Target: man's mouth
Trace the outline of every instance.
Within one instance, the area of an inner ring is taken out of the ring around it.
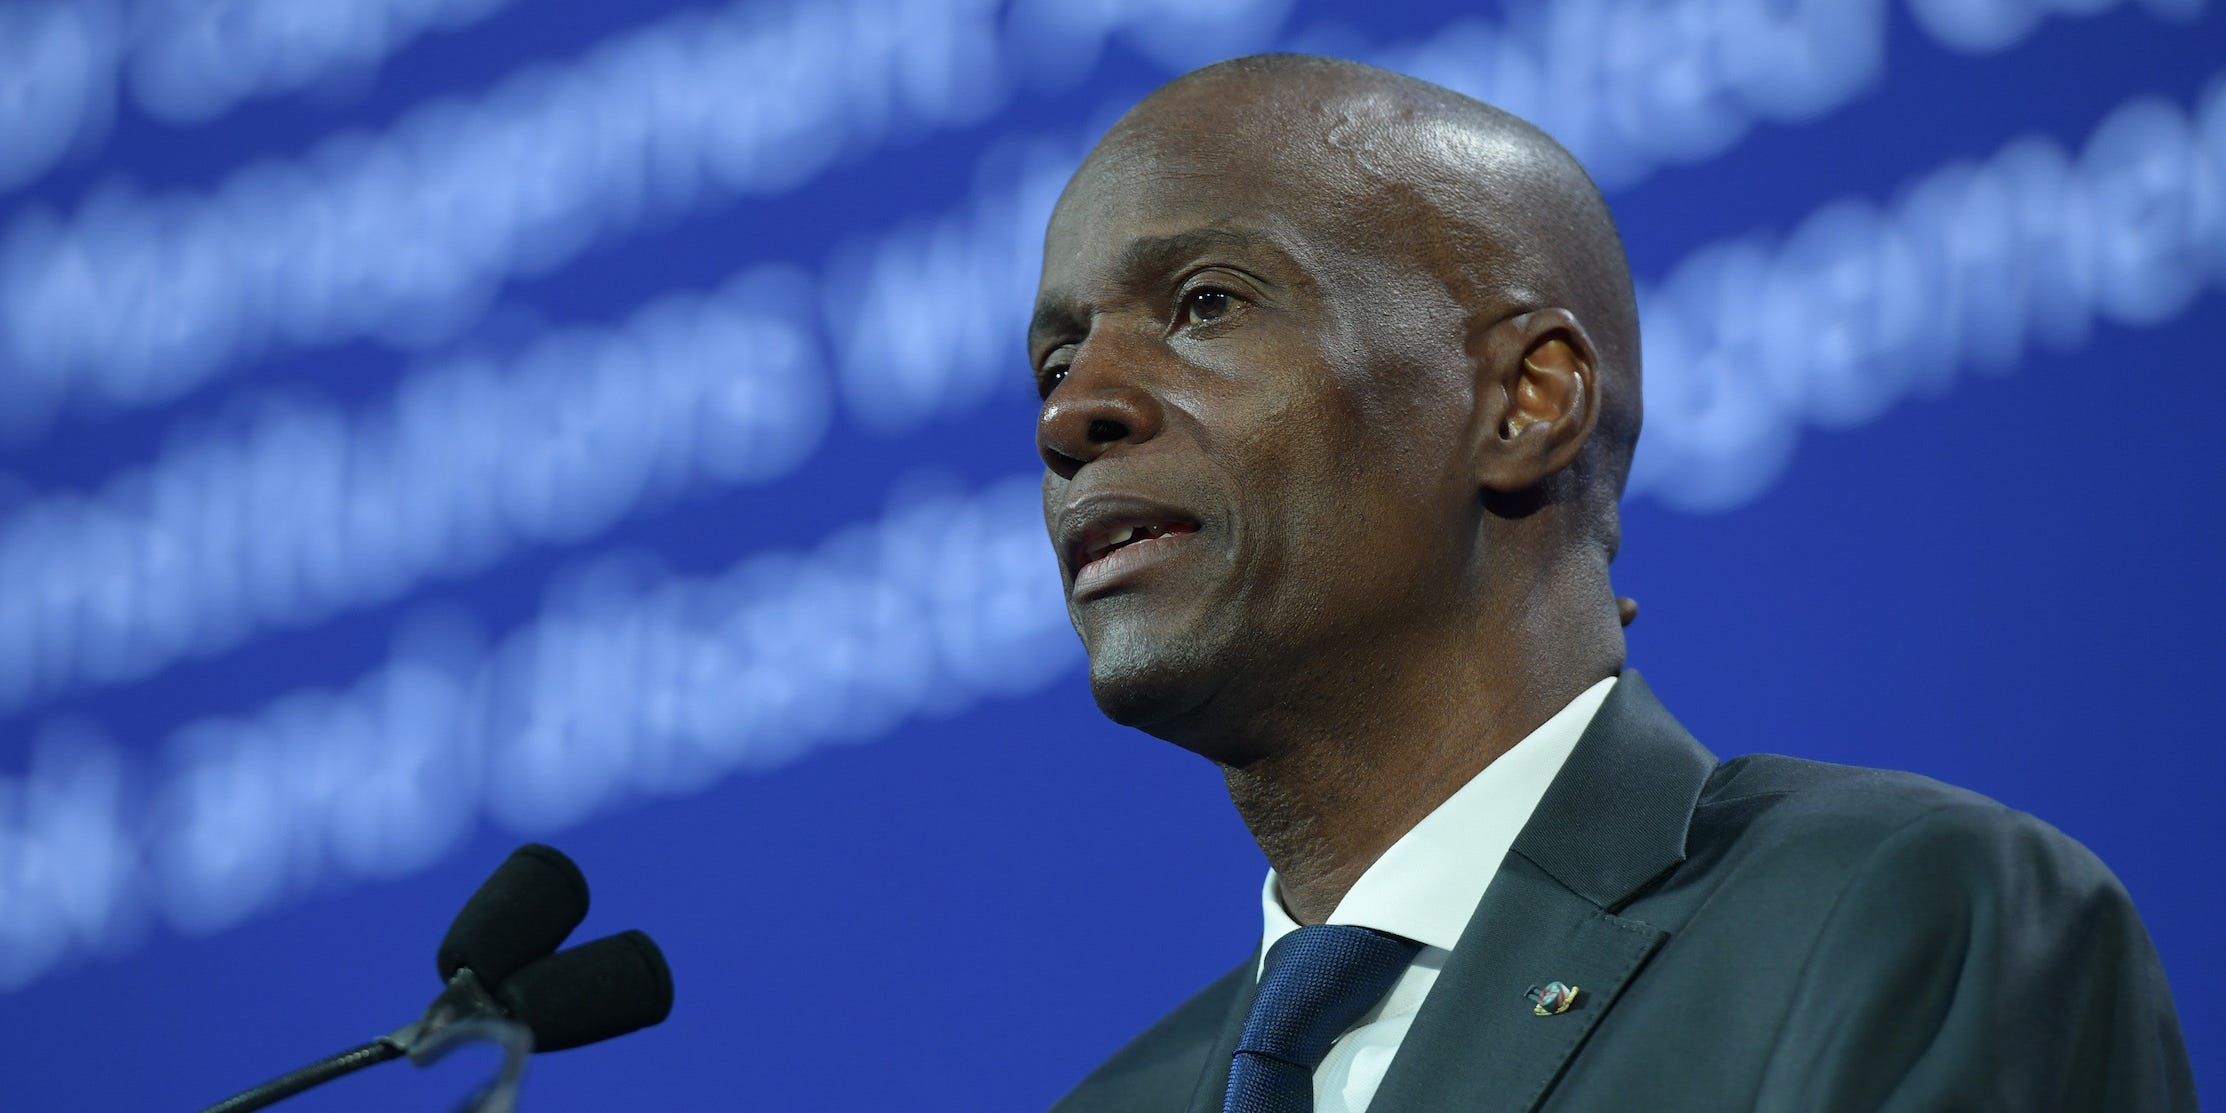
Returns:
[[[1177,523],[1163,523],[1120,527],[1107,533],[1101,541],[1090,546],[1085,555],[1084,566],[1103,558],[1113,552],[1126,547],[1183,533],[1194,532],[1196,527]]]
[[[1173,554],[1185,539],[1199,531],[1195,523],[1180,521],[1159,521],[1121,525],[1094,532],[1082,548],[1080,567],[1076,570],[1072,592],[1075,599],[1108,589],[1131,574]]]

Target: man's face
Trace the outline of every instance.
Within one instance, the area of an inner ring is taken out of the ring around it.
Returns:
[[[1305,120],[1276,125],[1270,111],[1212,87],[1153,102],[1099,147],[1053,214],[1030,353],[1045,400],[1038,423],[1047,525],[1060,557],[1070,615],[1088,650],[1094,695],[1108,715],[1233,762],[1253,755],[1213,752],[1217,739],[1292,700],[1368,687],[1425,625],[1449,623],[1472,558],[1475,495],[1461,450],[1473,391],[1462,346],[1469,320],[1448,286],[1394,241],[1411,237],[1410,215]]]

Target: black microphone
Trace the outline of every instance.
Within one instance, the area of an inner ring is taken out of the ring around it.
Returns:
[[[497,986],[522,966],[555,952],[588,911],[589,895],[584,875],[564,853],[540,843],[518,847],[484,882],[455,917],[436,954],[441,981],[450,982],[460,969],[470,968],[485,987]]]
[[[478,888],[451,925],[437,952],[437,965],[447,986],[419,1019],[394,1032],[262,1084],[208,1108],[202,1113],[247,1113],[337,1077],[406,1055],[421,1066],[433,1062],[463,1041],[492,1038],[508,1050],[502,1080],[480,1097],[505,1087],[513,1091],[527,1051],[563,1050],[625,1034],[664,1021],[672,1005],[672,980],[662,952],[645,933],[630,930],[559,952],[555,950],[585,916],[589,897],[584,877],[568,857],[551,847],[531,843],[518,849]]]
[[[662,952],[644,932],[631,930],[598,939],[536,961],[516,971],[494,995],[512,1018],[529,1026],[536,1052],[562,1050],[604,1040],[659,1023],[669,1015],[674,985]]]

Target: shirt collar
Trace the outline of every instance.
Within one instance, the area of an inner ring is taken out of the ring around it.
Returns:
[[[1615,683],[1613,675],[1594,684],[1473,777],[1385,851],[1353,885],[1325,922],[1373,928],[1448,951],[1454,947],[1509,849]],[[1263,932],[1260,964],[1274,943],[1299,926],[1280,905],[1275,872],[1270,869],[1262,889]]]

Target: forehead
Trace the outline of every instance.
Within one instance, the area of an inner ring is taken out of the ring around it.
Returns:
[[[1335,124],[1322,104],[1296,103],[1245,83],[1217,81],[1179,90],[1163,90],[1125,116],[1092,151],[1061,197],[1052,228],[1113,216],[1137,218],[1139,209],[1160,209],[1181,201],[1252,209],[1313,211],[1361,188],[1356,162],[1330,138]]]
[[[1045,238],[1044,281],[1046,294],[1122,275],[1167,254],[1196,249],[1276,255],[1308,269],[1332,267],[1338,259],[1367,249],[1372,241],[1356,227],[1356,199],[1364,192],[1353,168],[1320,135],[1272,113],[1244,110],[1244,104],[1183,105],[1125,121],[1095,149],[1060,197]]]
[[[1260,228],[1313,269],[1343,270],[1373,282],[1385,272],[1422,271],[1450,287],[1467,287],[1483,267],[1504,269],[1499,237],[1477,222],[1502,207],[1478,168],[1503,159],[1489,134],[1381,79],[1243,74],[1190,76],[1159,90],[1124,117],[1095,149],[1063,193],[1046,234],[1043,278],[1046,294],[1104,276],[1126,243],[1205,227]]]

